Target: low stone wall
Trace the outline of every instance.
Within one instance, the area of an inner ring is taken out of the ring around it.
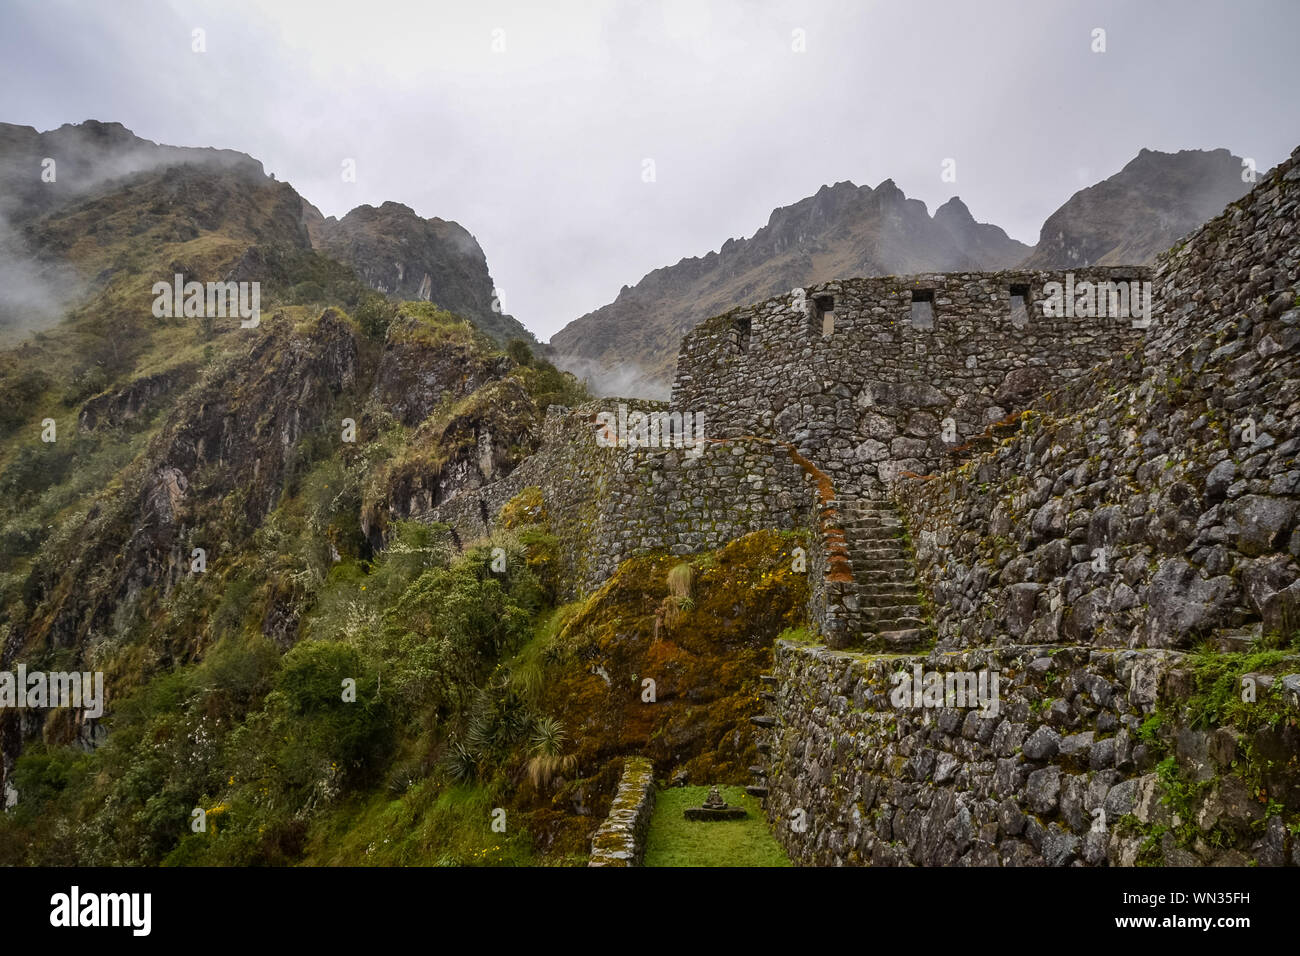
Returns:
[[[467,489],[419,518],[448,523],[463,541],[483,536],[503,504],[526,487],[539,486],[553,533],[559,538],[566,598],[589,592],[603,582],[628,556],[661,548],[679,556],[706,551],[759,529],[792,530],[813,525],[812,480],[784,448],[765,440],[706,441],[698,455],[684,449],[602,447],[595,439],[597,413],[616,409],[618,399],[590,403],[573,409],[553,407],[547,416],[542,447],[502,480],[481,488]],[[664,411],[665,404],[637,402],[634,408],[647,411]]]
[[[655,787],[652,761],[642,757],[625,758],[622,776],[608,815],[592,839],[592,851],[588,867],[623,867],[640,866],[644,858],[646,837],[654,805]]]
[[[1282,720],[1248,732],[1226,726],[1205,731],[1167,723],[1157,731],[1150,719],[1157,709],[1171,721],[1193,685],[1185,655],[1177,651],[1013,646],[925,656],[862,655],[779,641],[774,654],[776,726],[771,730],[767,809],[778,838],[794,861],[808,865],[1201,865],[1300,865],[1300,840],[1289,830],[1300,808],[1300,784],[1288,759],[1300,751],[1300,675],[1260,679],[1261,697],[1284,709]],[[997,713],[986,715],[977,707],[895,707],[895,673],[914,674],[918,664],[923,672],[998,671]],[[1205,837],[1189,843],[1176,839],[1180,810],[1194,820]],[[1169,784],[1188,801],[1181,807],[1169,800]],[[1270,795],[1261,803],[1248,780]]]

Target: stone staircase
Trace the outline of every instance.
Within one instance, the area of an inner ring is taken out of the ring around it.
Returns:
[[[770,737],[778,721],[776,717],[766,714],[750,717],[750,722],[760,729],[762,735],[756,745],[759,752],[765,756],[770,753]],[[756,782],[746,787],[746,792],[752,796],[765,800],[769,792],[766,766],[757,765],[748,768]],[[760,679],[764,689],[760,693],[759,697],[769,705],[775,703],[776,695],[774,690],[777,680],[775,676],[768,674],[761,674]]]
[[[932,633],[920,595],[913,552],[904,534],[903,522],[893,501],[881,498],[859,498],[840,500],[841,522],[848,546],[857,591],[858,645],[874,650],[903,652],[922,648],[932,640]]]

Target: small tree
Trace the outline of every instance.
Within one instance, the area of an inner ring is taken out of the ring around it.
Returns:
[[[531,366],[534,358],[531,348],[525,339],[519,338],[513,338],[507,344],[506,351],[509,357],[521,366]]]

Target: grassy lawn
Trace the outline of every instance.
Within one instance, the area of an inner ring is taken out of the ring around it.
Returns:
[[[733,821],[688,821],[683,818],[683,809],[701,805],[708,793],[707,785],[658,790],[649,832],[644,865],[650,867],[688,867],[711,866],[754,867],[791,866],[789,860],[768,829],[759,799],[746,795],[742,787],[730,786],[719,788],[728,804],[742,806],[749,812],[746,818]]]

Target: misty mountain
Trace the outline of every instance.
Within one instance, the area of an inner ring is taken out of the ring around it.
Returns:
[[[550,340],[559,364],[590,381],[594,389],[610,394],[665,396],[670,386],[680,336],[706,317],[798,287],[847,276],[902,274],[930,271],[991,270],[1010,267],[1032,251],[994,225],[977,222],[963,202],[954,196],[931,216],[923,202],[909,198],[889,179],[874,188],[843,182],[821,188],[815,195],[774,211],[767,224],[748,239],[729,239],[719,250],[651,272],[633,287],[623,287],[615,301],[571,322]]]
[[[243,153],[226,149],[164,146],[137,136],[120,123],[88,120],[80,124],[67,124],[42,133],[31,127],[0,123],[0,181],[5,187],[0,193],[0,213],[12,223],[21,223],[133,175],[167,166],[191,164],[218,170],[233,170],[265,177],[262,163]]]
[[[290,186],[266,175],[260,162],[237,151],[165,146],[137,137],[124,126],[93,120],[40,133],[29,126],[0,125],[0,334],[53,325],[70,310],[98,301],[101,315],[136,307],[152,282],[184,267],[195,269],[194,278],[221,278],[254,247],[278,251],[279,256],[312,251],[297,195]],[[133,288],[129,299],[105,293],[114,285]]]
[[[1191,150],[1168,153],[1144,149],[1118,173],[1095,185],[1077,192],[1044,222],[1038,244],[1023,266],[1038,269],[1127,264],[1148,264],[1180,238],[1220,212],[1224,206],[1245,194],[1251,185],[1242,179],[1242,160],[1225,149]]]
[[[276,181],[255,158],[233,150],[164,146],[137,136],[121,124],[90,120],[41,133],[29,127],[0,123],[0,332],[48,327],[78,305],[86,305],[116,279],[170,277],[172,268],[188,267],[194,279],[256,279],[281,287],[300,286],[294,299],[325,299],[327,287],[345,280],[324,258],[355,271],[368,286],[395,299],[420,299],[462,316],[502,342],[517,336],[536,342],[517,320],[493,310],[493,284],[484,254],[473,236],[456,222],[422,218],[400,203],[358,207],[341,220],[326,218],[288,184]]]

